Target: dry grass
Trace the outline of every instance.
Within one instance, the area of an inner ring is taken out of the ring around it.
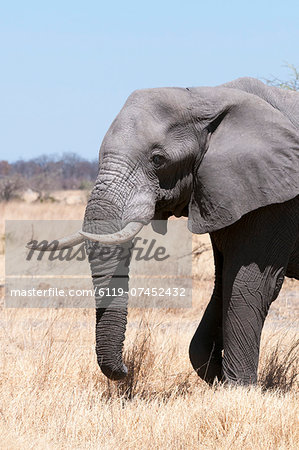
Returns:
[[[127,335],[126,354],[130,375],[125,382],[111,383],[98,371],[94,351],[94,315],[92,311],[68,310],[4,310],[1,326],[1,345],[5,350],[5,357],[2,361],[0,427],[3,448],[205,448],[255,448],[259,449],[296,448],[299,442],[296,425],[296,410],[298,398],[294,389],[283,395],[279,391],[262,393],[261,388],[226,388],[220,385],[210,388],[200,381],[190,369],[187,348],[193,330],[191,325],[179,333],[179,320],[166,328],[163,323],[157,325],[157,311],[149,312],[141,325],[130,318]]]
[[[298,389],[299,367],[298,361],[299,347],[299,340],[294,335],[291,339],[288,337],[280,334],[279,339],[276,338],[273,346],[268,346],[269,351],[265,353],[264,361],[262,361],[259,377],[259,382],[263,389],[268,390],[270,389],[279,390],[283,393]]]
[[[126,337],[125,356],[129,370],[129,377],[123,382],[109,382],[98,370],[94,349],[94,310],[15,309],[2,309],[0,322],[1,369],[0,392],[0,448],[7,449],[119,449],[161,448],[166,449],[295,449],[299,447],[299,440],[296,413],[298,401],[295,358],[298,345],[293,313],[298,301],[293,294],[299,285],[289,281],[272,308],[264,330],[260,369],[260,386],[252,388],[228,388],[218,384],[210,388],[198,378],[191,368],[188,356],[188,345],[213,288],[213,266],[210,247],[206,236],[194,239],[197,264],[195,271],[193,307],[182,310],[130,310]],[[12,219],[23,218],[49,219],[66,218],[80,219],[83,215],[84,205],[73,206],[54,204],[29,205],[12,203],[0,206],[0,216]],[[272,388],[263,392],[263,387]]]

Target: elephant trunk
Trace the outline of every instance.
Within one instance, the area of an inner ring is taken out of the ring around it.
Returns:
[[[123,300],[123,304],[121,308],[117,308],[96,309],[96,350],[98,363],[104,375],[113,380],[119,380],[123,378],[127,375],[127,368],[123,362],[122,355],[123,344],[125,337],[127,318],[127,295]],[[107,338],[107,331],[109,328],[109,334]]]
[[[96,308],[96,351],[98,363],[103,373],[109,378],[113,380],[117,380],[126,376],[127,370],[122,360],[122,353],[127,320],[128,293],[128,274],[129,268],[125,266],[125,261],[118,261],[114,259],[107,270],[111,273],[107,275],[100,275],[103,271],[103,267],[97,256],[94,260],[89,256],[95,292]]]
[[[96,307],[96,351],[98,363],[103,373],[112,380],[119,380],[127,375],[127,369],[122,360],[122,355],[127,319],[129,271],[132,243],[132,239],[127,242],[115,245],[106,245],[86,239],[86,244],[95,293]],[[132,190],[128,193],[124,192],[122,197],[108,190],[99,173],[99,178],[86,208],[83,228],[84,232],[100,235],[120,232],[127,223],[134,221],[146,223],[153,216],[155,202],[153,197],[149,195],[146,201],[147,209],[145,205],[144,196],[140,199],[138,193],[132,198]],[[142,204],[135,216],[132,204],[137,206]],[[140,209],[146,214],[141,217]]]

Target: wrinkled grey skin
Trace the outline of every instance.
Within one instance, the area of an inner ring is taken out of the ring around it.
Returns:
[[[189,231],[196,233],[210,233],[215,259],[215,289],[199,326],[190,344],[190,360],[198,375],[210,383],[216,379],[247,384],[256,382],[261,330],[271,302],[277,297],[285,275],[299,279],[298,199],[299,97],[298,93],[267,86],[255,79],[242,78],[218,87],[148,89],[133,92],[107,132],[100,149],[99,174],[86,209],[84,231],[97,232],[96,219],[117,221],[119,229],[131,221],[139,221],[146,225],[153,219],[167,219],[170,215],[187,216]],[[127,318],[127,296],[105,299],[111,303],[103,309],[100,297],[96,299],[96,347],[98,362],[104,374],[112,379],[122,379],[128,372],[121,358]],[[114,286],[116,282],[126,290],[128,285],[128,270],[117,257],[103,265],[94,253],[90,259],[94,285],[98,287]],[[88,249],[100,248],[98,244],[88,242]],[[165,226],[156,231],[165,234]]]

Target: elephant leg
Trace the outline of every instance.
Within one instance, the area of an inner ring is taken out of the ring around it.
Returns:
[[[221,254],[213,244],[215,268],[215,284],[213,293],[210,301],[205,311],[201,321],[190,343],[189,352],[190,360],[194,369],[201,378],[211,384],[212,384],[216,377],[220,380],[222,376],[222,351],[223,347],[222,340],[222,272],[223,260]]]
[[[246,215],[235,224],[219,232],[215,232],[217,244],[222,250],[224,259],[223,268],[223,358],[222,367],[224,380],[234,383],[249,384],[257,382],[257,374],[261,334],[264,322],[271,303],[278,295],[282,285],[290,256],[296,241],[298,230],[298,202],[291,201],[283,204],[274,205],[262,208]]]

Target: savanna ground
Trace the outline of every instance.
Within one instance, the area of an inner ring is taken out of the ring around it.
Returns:
[[[66,448],[129,449],[167,448],[172,449],[299,449],[297,413],[298,395],[296,356],[298,349],[298,321],[298,283],[293,280],[286,281],[279,297],[272,306],[264,328],[260,365],[260,385],[251,388],[215,386],[209,387],[196,376],[191,367],[188,356],[188,345],[211,294],[213,286],[213,264],[208,236],[194,238],[193,308],[180,309],[130,310],[125,345],[125,356],[129,370],[129,377],[122,383],[109,382],[101,373],[97,366],[94,349],[94,311],[86,309],[1,309],[0,329],[1,353],[0,447],[7,449],[62,449]],[[4,219],[82,219],[84,211],[84,203],[60,198],[60,202],[44,203],[8,202],[0,204],[0,294],[3,302],[4,293]]]

